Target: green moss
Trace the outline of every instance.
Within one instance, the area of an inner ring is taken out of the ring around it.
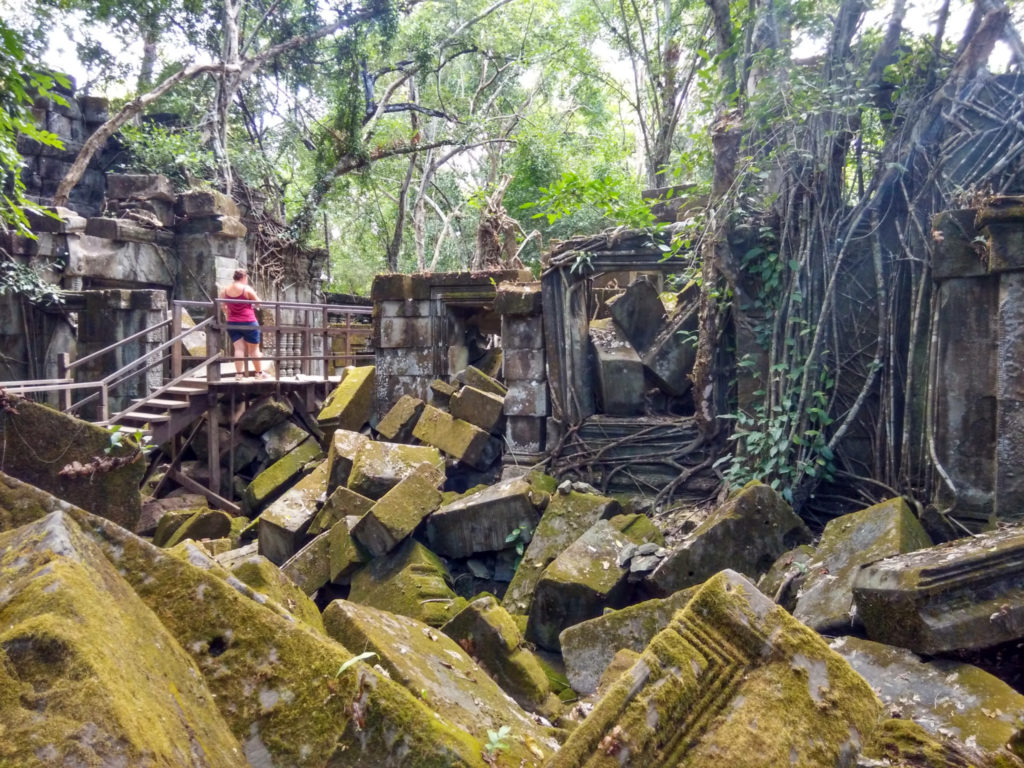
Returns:
[[[220,538],[228,535],[231,531],[231,517],[222,511],[205,509],[195,512],[177,527],[167,540],[166,546],[170,547],[186,539],[191,539],[195,540]]]
[[[415,438],[442,451],[452,457],[465,462],[478,469],[485,469],[482,460],[491,437],[487,432],[467,422],[453,417],[447,413],[431,406],[426,406],[420,416],[413,431]]]
[[[428,475],[436,479],[436,485],[440,485],[444,478],[444,461],[437,449],[430,446],[417,446],[371,441],[361,447],[356,455],[348,480],[348,488],[371,499],[378,499],[419,467],[424,467]]]
[[[256,513],[275,497],[283,493],[308,462],[322,458],[320,447],[314,440],[308,439],[297,448],[273,464],[254,478],[245,490],[244,501],[247,508],[252,514]]]
[[[933,736],[912,720],[889,719],[883,721],[875,731],[863,751],[865,757],[883,761],[894,768],[1020,768],[1024,762],[1003,751],[995,753],[981,754],[972,749],[940,737]]]
[[[344,647],[304,627],[269,601],[262,606],[244,594],[250,589],[236,579],[225,580],[204,570],[211,565],[198,558],[186,564],[96,518],[82,518],[144,601],[197,664],[214,695],[218,707],[252,761],[299,767],[397,765],[419,768],[439,766],[481,766],[481,742],[435,716],[421,700],[360,662],[338,676],[339,667],[353,657]]]
[[[373,392],[375,368],[371,366],[348,368],[342,381],[329,396],[317,417],[318,423],[325,428],[325,433],[334,429],[344,429],[358,431],[368,421],[373,402]]]
[[[5,581],[5,598],[0,613],[0,765],[24,767],[62,765],[244,766],[242,753],[193,662],[95,546],[64,513],[57,513],[36,523],[0,537],[0,569]]]
[[[609,520],[612,526],[621,532],[634,543],[639,544],[651,542],[663,545],[664,541],[663,535],[645,514],[622,514],[613,516]]]
[[[297,618],[311,628],[319,632],[324,632],[321,615],[314,602],[272,563],[266,558],[255,554],[231,568],[231,573],[254,590],[266,596],[291,613]]]

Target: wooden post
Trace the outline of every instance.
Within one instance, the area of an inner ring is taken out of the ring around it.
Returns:
[[[182,352],[183,344],[180,339],[171,346],[171,366],[170,376],[173,380],[182,374]],[[182,331],[182,307],[176,300],[173,304],[172,313],[171,338],[176,340]]]
[[[214,316],[214,321],[211,325],[206,327],[206,349],[207,359],[206,374],[207,382],[217,382],[221,380],[220,371],[221,366],[219,360],[213,362],[209,362],[217,353],[220,348],[220,338],[221,328],[219,316],[219,307],[216,300],[214,300],[213,308]]]
[[[62,379],[69,379],[70,353],[60,353],[58,356],[58,377]],[[66,411],[70,410],[72,403],[72,394],[71,390],[66,388],[59,391],[59,406],[62,411]]]
[[[209,489],[220,496],[221,490],[220,453],[219,439],[218,398],[215,394],[211,395],[209,408],[207,412],[208,446]]]
[[[101,383],[99,411],[99,420],[105,422],[109,419],[109,392],[107,383]]]

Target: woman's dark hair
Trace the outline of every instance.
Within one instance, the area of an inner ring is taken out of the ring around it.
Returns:
[[[239,269],[234,271],[233,276],[233,281],[238,281],[242,279],[246,276],[246,270]]]

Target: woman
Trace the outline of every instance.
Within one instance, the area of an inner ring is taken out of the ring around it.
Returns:
[[[260,301],[256,293],[248,284],[247,273],[243,270],[236,270],[233,274],[233,283],[221,291],[220,298],[227,299],[248,299],[246,303],[223,303],[227,323],[231,326],[228,331],[233,346],[236,375],[236,380],[242,380],[245,370],[245,357],[252,358],[256,379],[264,379],[268,376],[262,369],[260,347],[261,335],[253,304]]]

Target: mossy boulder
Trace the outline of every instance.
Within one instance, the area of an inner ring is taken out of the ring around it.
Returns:
[[[265,595],[305,624],[319,632],[323,632],[323,625],[318,608],[302,589],[288,576],[286,572],[261,555],[252,555],[234,564],[230,569],[230,573],[257,592]]]
[[[328,442],[328,459],[329,469],[328,492],[332,493],[336,489],[347,485],[354,460],[360,449],[370,441],[369,437],[358,432],[338,428],[333,434]]]
[[[205,497],[199,494],[185,493],[184,494],[158,499],[144,499],[142,506],[142,514],[134,530],[136,534],[146,536],[153,536],[160,521],[167,514],[171,512],[190,511],[208,507],[208,503]]]
[[[462,377],[465,384],[485,392],[491,393],[500,397],[504,397],[507,393],[507,388],[493,377],[478,367],[472,365],[467,367]],[[500,357],[498,363],[500,369]]]
[[[832,520],[826,525],[814,556],[808,564],[806,578],[801,586],[793,613],[794,617],[823,634],[840,634],[862,626],[855,613],[852,590],[854,579],[861,565],[891,556],[930,547],[932,542],[903,499],[896,498]]]
[[[166,546],[179,527],[196,514],[208,509],[205,503],[194,509],[180,509],[169,512],[161,518],[152,537],[152,542],[157,546]]]
[[[935,737],[952,737],[988,752],[999,753],[1009,746],[1019,758],[1024,759],[1024,696],[999,679],[977,667],[945,658],[926,662],[910,651],[854,637],[843,637],[833,641],[830,646],[848,661],[852,667],[868,681],[890,712],[916,722]]]
[[[413,432],[414,437],[426,444],[434,447],[456,460],[478,470],[485,470],[493,464],[500,454],[500,443],[492,439],[489,433],[465,421],[455,418],[449,414],[432,406],[425,406],[418,420]]]
[[[204,509],[195,512],[177,526],[163,546],[171,547],[185,540],[219,539],[230,535],[232,528],[232,517],[221,510]]]
[[[595,692],[606,669],[619,650],[626,649],[639,653],[646,648],[654,636],[666,627],[674,614],[689,602],[697,588],[691,587],[664,599],[652,599],[581,622],[563,630],[559,639],[567,677],[574,690],[585,696]]]
[[[453,417],[467,422],[491,434],[499,432],[504,414],[504,398],[493,393],[483,391],[471,386],[465,386],[449,400],[449,411]]]
[[[572,491],[567,494],[555,494],[556,481],[548,476],[539,476],[530,482],[535,491],[552,494],[505,594],[502,601],[503,606],[513,614],[529,614],[537,584],[545,568],[564,550],[598,520],[614,516],[622,510],[619,503],[611,498]]]
[[[259,540],[260,552],[277,565],[281,565],[298,551],[308,541],[307,530],[326,496],[328,463],[321,462],[318,466],[268,507],[259,517]]]
[[[547,768],[621,768],[624,755],[630,765],[670,765],[682,768],[762,768],[767,765],[812,768],[853,766],[860,746],[872,732],[883,709],[868,684],[816,634],[766,598],[740,574],[726,570],[709,579],[662,632],[658,633],[633,667],[615,682],[549,763]]]
[[[118,447],[111,447],[111,433],[103,428],[15,395],[10,395],[13,410],[0,410],[0,471],[46,491],[72,504],[115,522],[129,530],[134,530],[140,517],[142,499],[139,489],[147,465],[132,441],[128,440]],[[75,463],[86,466],[109,457],[114,459],[137,455],[137,459],[114,469],[102,469],[92,474],[75,473],[62,475],[59,470]]]
[[[441,502],[441,495],[436,486],[436,478],[429,478],[427,472],[415,472],[404,478],[381,498],[351,529],[351,535],[371,556],[379,557],[394,549],[399,543],[413,533],[425,517],[438,508]]]
[[[375,368],[371,366],[346,368],[342,381],[328,397],[317,417],[317,421],[328,439],[335,429],[360,430],[369,420],[373,404],[374,378]]]
[[[374,501],[345,487],[338,487],[329,495],[318,513],[310,524],[308,532],[312,537],[329,530],[337,523],[348,517],[362,517],[374,505]]]
[[[894,768],[1024,768],[1024,762],[1010,755],[985,753],[977,748],[955,740],[930,733],[919,724],[911,720],[894,718],[884,720],[874,731],[870,739],[864,746],[862,753],[864,759],[862,764],[890,766]]]
[[[380,766],[394,768],[424,768],[444,765],[481,767],[482,743],[439,718],[418,697],[359,661],[339,675],[339,669],[354,657],[338,643],[308,628],[288,611],[231,575],[224,579],[220,567],[194,546],[185,562],[99,518],[80,513],[81,524],[200,669],[223,717],[241,743],[248,764],[302,768]]]
[[[244,507],[253,517],[269,503],[283,493],[292,485],[308,463],[319,459],[323,456],[318,443],[312,439],[308,439],[287,455],[256,476],[246,488],[243,495]]]
[[[627,581],[628,570],[619,565],[619,553],[632,542],[607,520],[600,520],[561,553],[544,571],[537,585],[529,616],[526,638],[551,651],[560,651],[559,635],[565,628],[599,615],[606,608],[622,608],[629,602],[630,587]]]
[[[510,546],[509,537],[517,531],[528,540],[540,518],[533,502],[533,487],[525,480],[516,478],[498,483],[462,497],[441,507],[427,519],[426,534],[431,550],[447,557],[460,558],[470,557],[476,554],[501,550]]]
[[[421,399],[408,395],[403,395],[379,422],[376,427],[376,432],[387,441],[396,442],[406,442],[411,441],[415,425],[425,405]]]
[[[408,538],[404,543],[384,557],[376,558],[352,574],[349,599],[354,602],[410,617],[439,628],[465,606],[465,599],[458,597],[449,585],[448,573],[440,558],[420,543]]]
[[[330,581],[330,531],[325,531],[312,538],[297,552],[282,564],[280,572],[305,594],[311,596]]]
[[[208,768],[219,766],[240,768],[249,765],[196,666],[154,614],[132,590],[103,553],[66,512],[56,511],[37,521],[0,536],[0,722],[0,766],[135,765]]]
[[[341,585],[349,583],[351,576],[358,568],[370,560],[370,556],[363,550],[359,546],[351,535],[351,529],[355,523],[355,519],[350,517],[335,524],[328,533],[329,537],[329,579],[332,583]]]
[[[496,683],[521,706],[549,718],[555,718],[560,708],[558,700],[553,694],[546,674],[535,655],[525,647],[522,634],[514,620],[492,595],[484,595],[473,600],[447,623],[442,627],[442,631],[478,662]]]
[[[311,436],[305,429],[290,421],[285,421],[268,430],[260,436],[266,453],[271,462],[277,461],[290,452]]]
[[[416,472],[419,467],[426,465],[427,475],[436,479],[435,487],[440,486],[444,479],[444,461],[437,449],[429,446],[415,446],[375,441],[369,441],[360,448],[356,454],[347,484],[347,488],[371,499],[379,499],[404,478]]]
[[[238,420],[238,428],[247,433],[254,436],[259,436],[276,426],[286,421],[293,414],[293,408],[288,401],[275,398],[269,398],[248,407]]]
[[[763,483],[750,483],[717,509],[679,544],[644,581],[653,596],[666,596],[686,587],[701,583],[720,570],[731,569],[755,579],[768,570],[782,553],[800,544],[810,542],[811,534],[807,527],[778,493]]]
[[[757,582],[759,590],[790,612],[794,609],[798,592],[808,572],[808,565],[814,556],[815,548],[808,544],[803,544],[781,555],[772,566]]]
[[[419,697],[443,719],[482,741],[487,741],[487,731],[507,727],[511,730],[508,751],[501,756],[511,764],[538,764],[558,746],[547,732],[540,727],[450,638],[417,620],[343,600],[335,600],[324,610],[324,622],[329,635],[347,647],[374,652],[391,678]]]

